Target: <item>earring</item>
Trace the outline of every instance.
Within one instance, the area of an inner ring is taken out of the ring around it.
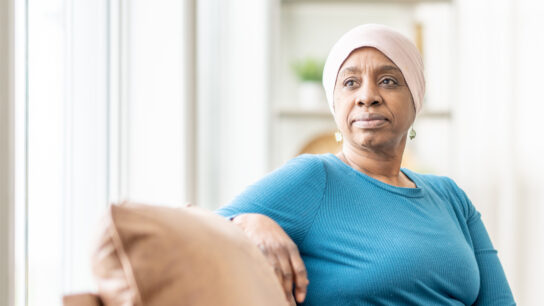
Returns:
[[[338,143],[342,142],[343,138],[343,137],[340,131],[336,131],[335,134],[335,139],[337,143]]]
[[[416,132],[414,128],[413,129],[413,125],[410,130],[409,135],[410,140],[413,140],[416,136]]]

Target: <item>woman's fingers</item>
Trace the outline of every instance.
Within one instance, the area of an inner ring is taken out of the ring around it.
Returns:
[[[307,276],[307,271],[300,255],[296,246],[292,246],[294,247],[290,249],[289,256],[290,262],[292,269],[294,278],[295,288],[295,295],[297,302],[302,303],[306,296],[307,291],[307,287],[309,283]]]
[[[297,305],[293,297],[292,289],[293,287],[293,273],[291,269],[290,262],[287,252],[282,252],[275,248],[274,247],[272,251],[270,248],[263,248],[267,251],[263,251],[270,265],[272,266],[277,278],[279,282],[283,288],[286,295],[286,298],[291,305]]]
[[[277,256],[272,252],[263,247],[261,249],[263,252],[267,260],[272,267],[280,283],[282,283],[283,279],[283,274],[282,269],[278,260]]]
[[[290,306],[296,306],[296,302],[294,298],[292,293],[290,293],[288,297],[288,302]]]
[[[282,277],[280,281],[286,294],[287,299],[292,298],[293,280],[293,274],[288,255],[287,250],[283,249],[276,252],[277,259],[282,272]]]
[[[308,283],[307,272],[297,247],[291,239],[275,221],[266,216],[258,214],[243,214],[233,218],[233,222],[242,228],[248,236],[261,250],[274,270],[278,279],[286,294],[288,301],[292,304],[296,304],[294,299],[300,303],[303,302],[306,296]],[[293,296],[293,286],[295,295]]]

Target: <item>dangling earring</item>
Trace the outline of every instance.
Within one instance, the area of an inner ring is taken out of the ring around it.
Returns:
[[[409,135],[410,140],[413,140],[416,136],[416,132],[414,128],[413,129],[413,125],[410,130]]]
[[[337,143],[338,143],[342,142],[343,138],[343,137],[340,131],[336,131],[335,134],[335,139]]]

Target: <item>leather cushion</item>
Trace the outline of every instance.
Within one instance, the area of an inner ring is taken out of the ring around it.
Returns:
[[[88,293],[83,293],[85,294],[72,294],[63,296],[63,305],[66,306],[101,306],[103,305],[101,301],[97,295]]]
[[[269,306],[288,305],[284,293],[272,269],[259,249],[251,243],[241,230],[223,218],[203,209],[196,207],[175,208],[129,203],[118,205],[112,205],[105,217],[97,248],[93,256],[93,273],[96,278],[100,297],[105,305],[145,305],[154,306],[183,305],[258,305]]]

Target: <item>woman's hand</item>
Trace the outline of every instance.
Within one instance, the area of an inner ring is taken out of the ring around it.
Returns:
[[[293,285],[295,286],[295,295],[297,302],[302,303],[305,299],[307,287],[309,282],[305,266],[301,258],[297,247],[290,237],[285,232],[275,221],[265,215],[264,214],[242,214],[237,216],[232,220],[234,224],[238,225],[246,234],[262,251],[273,268],[278,278],[284,289],[288,300],[294,305],[294,301],[292,293]]]

